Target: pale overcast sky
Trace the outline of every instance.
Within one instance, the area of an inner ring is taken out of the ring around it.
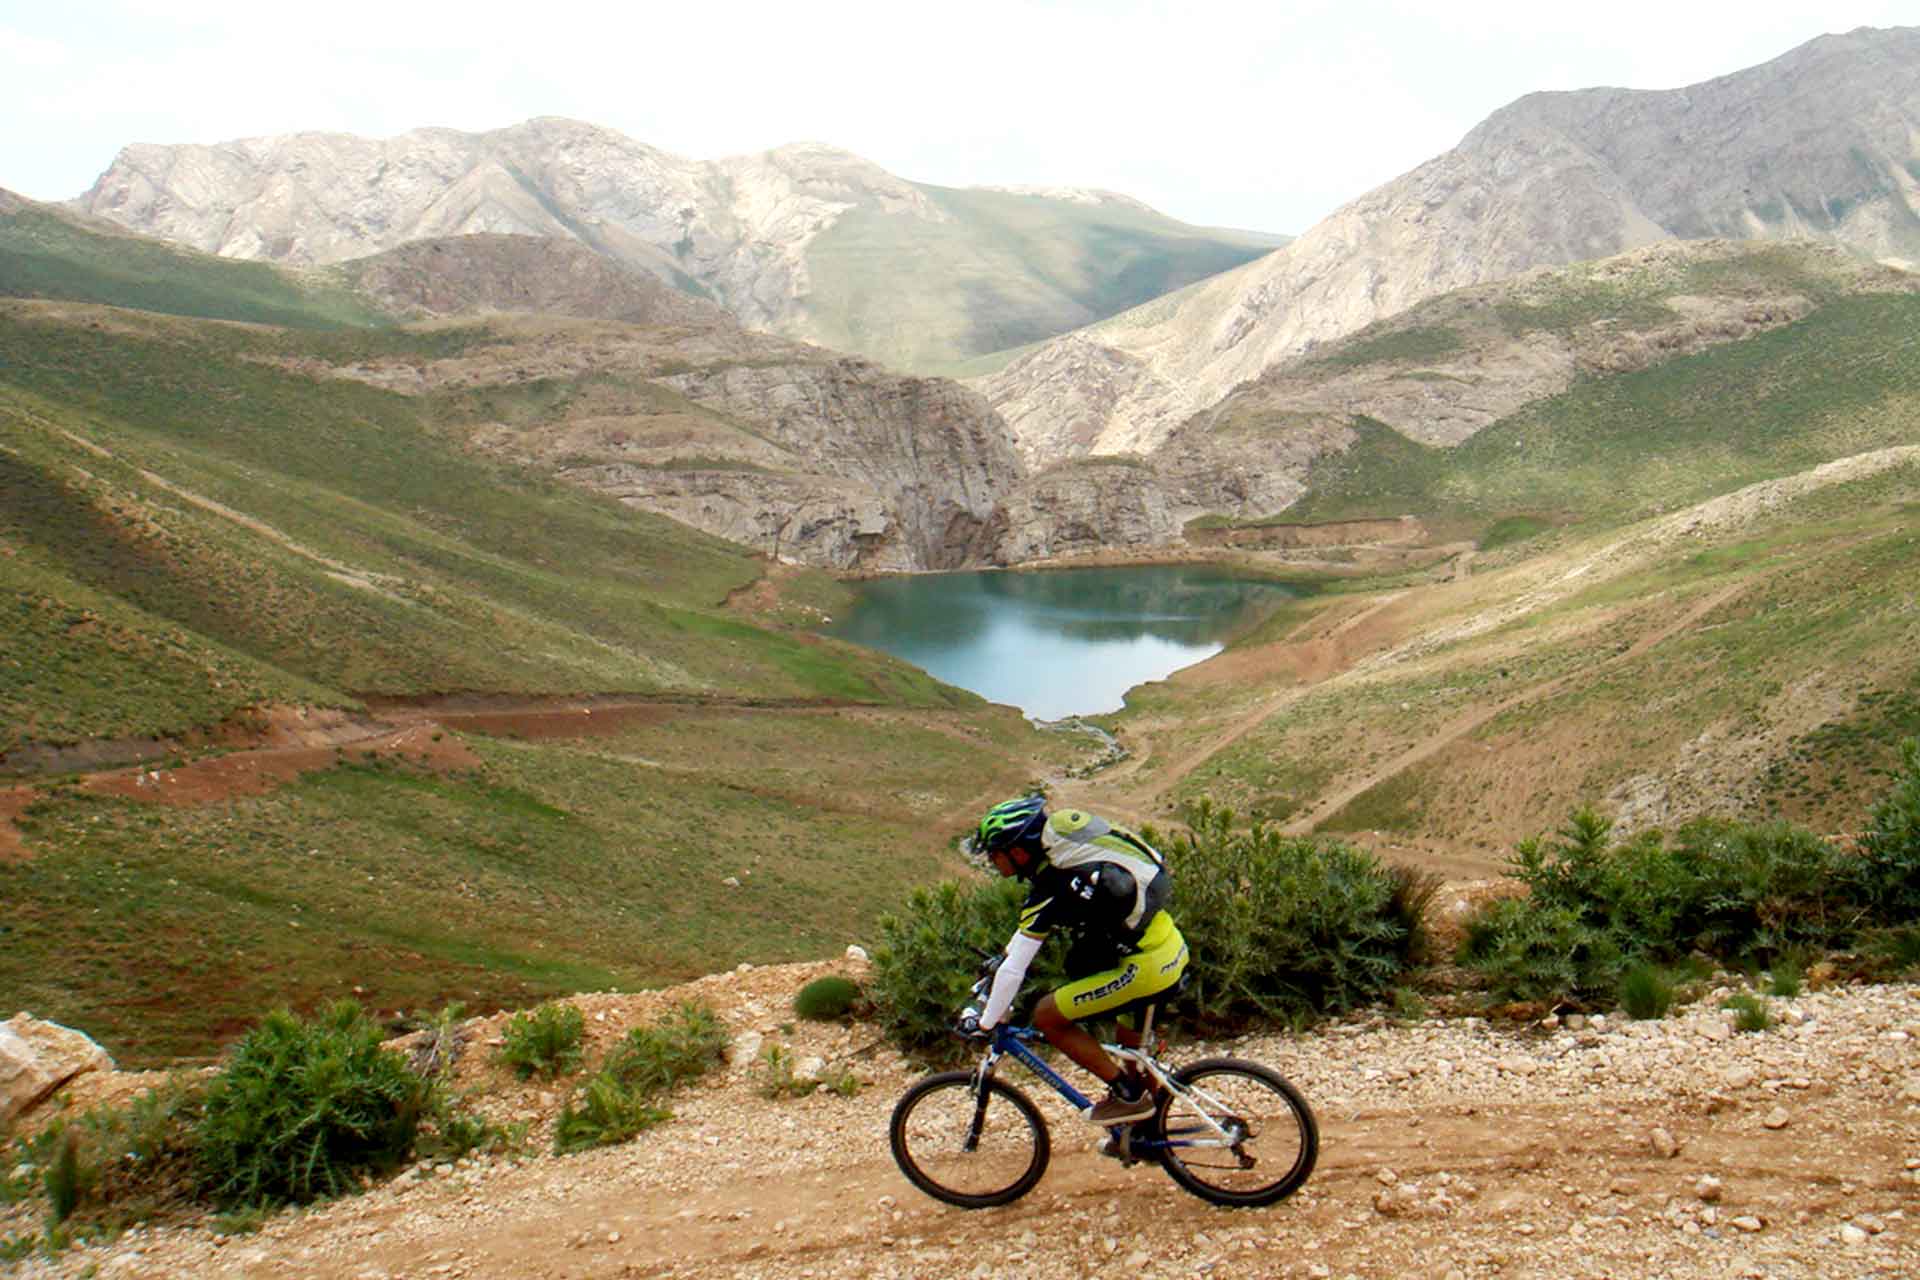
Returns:
[[[1672,89],[1761,64],[1823,33],[1920,23],[1916,1],[1618,0],[1605,4],[1364,0],[976,0],[972,5],[734,0],[599,5],[558,0],[338,0],[294,7],[242,0],[0,0],[0,186],[43,201],[80,195],[128,142],[205,143],[312,129],[386,138],[426,125],[481,132],[541,115],[573,116],[689,159],[716,159],[799,141],[829,142],[920,183],[1081,185],[1121,191],[1189,223],[1297,233],[1347,201],[1446,150],[1495,109],[1530,91],[1595,87]]]

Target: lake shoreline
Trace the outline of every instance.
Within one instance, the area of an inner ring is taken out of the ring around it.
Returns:
[[[894,571],[831,570],[836,580],[848,583],[955,573],[1019,573],[1081,569],[1168,566],[1216,566],[1279,581],[1343,580],[1427,569],[1446,562],[1459,553],[1459,547],[1447,545],[1392,548],[1361,547],[1342,549],[1347,554],[1337,557],[1299,552],[1261,552],[1220,548],[1184,547],[1111,549],[1025,561],[1010,565],[980,565],[951,569]]]

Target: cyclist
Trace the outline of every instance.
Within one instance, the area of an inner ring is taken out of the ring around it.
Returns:
[[[1141,1041],[1129,1008],[1174,986],[1186,968],[1189,950],[1165,907],[1172,880],[1163,855],[1137,836],[1084,811],[1066,808],[1049,816],[1044,797],[1033,795],[997,804],[982,819],[967,843],[971,855],[988,863],[1002,876],[1020,876],[1031,886],[982,1010],[961,1015],[960,1033],[982,1039],[1007,1015],[1031,963],[1052,931],[1063,928],[1076,936],[1066,961],[1070,981],[1039,1001],[1032,1021],[1048,1042],[1109,1086],[1108,1096],[1084,1113],[1096,1125],[1111,1126],[1151,1116],[1154,1104],[1143,1079],[1126,1075],[1078,1021],[1092,1015],[1117,1013],[1120,1043],[1135,1048]]]

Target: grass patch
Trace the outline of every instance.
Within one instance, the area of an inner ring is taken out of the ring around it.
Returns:
[[[1442,360],[1464,349],[1464,339],[1456,329],[1444,326],[1393,327],[1395,323],[1390,321],[1373,326],[1339,343],[1331,353],[1317,359],[1313,362],[1329,368],[1345,369],[1378,363],[1411,363]]]

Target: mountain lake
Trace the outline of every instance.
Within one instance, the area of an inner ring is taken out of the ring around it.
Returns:
[[[949,684],[957,685],[1044,721],[1119,710],[1127,690],[1203,660],[1287,600],[1309,593],[1311,587],[1239,575],[1219,566],[1189,564],[1025,571],[993,571],[906,575],[863,582],[854,609],[821,629],[828,634],[903,658]]]

